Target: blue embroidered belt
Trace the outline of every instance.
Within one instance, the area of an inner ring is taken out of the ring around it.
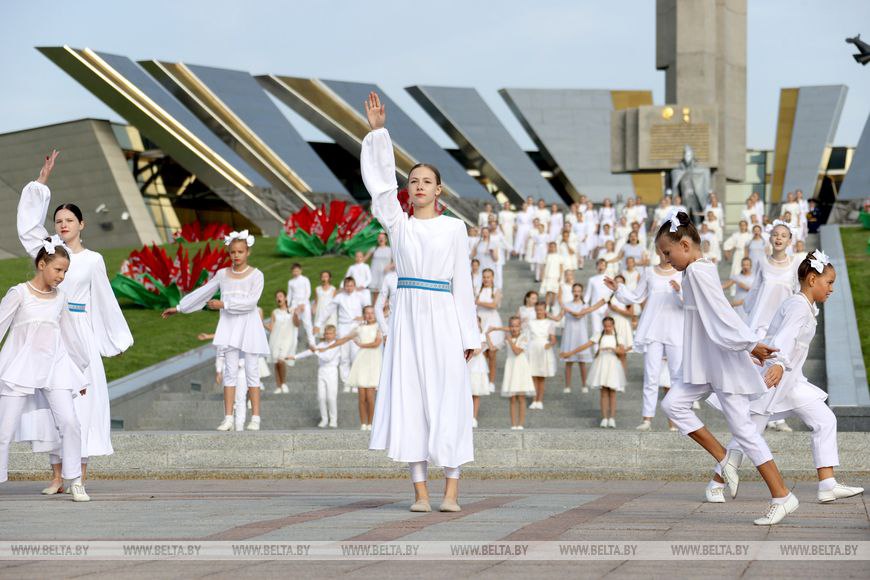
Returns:
[[[68,302],[68,308],[70,312],[79,313],[86,313],[86,303],[76,303]]]
[[[451,292],[451,282],[442,280],[432,280],[407,277],[399,277],[398,279],[397,288],[405,288],[444,292]]]

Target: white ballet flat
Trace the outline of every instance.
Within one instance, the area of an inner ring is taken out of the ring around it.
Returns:
[[[47,495],[64,494],[64,486],[62,482],[58,483],[53,483],[49,486],[43,489],[41,492],[42,495]]]
[[[855,496],[864,492],[864,487],[854,487],[838,483],[831,490],[819,491],[817,496],[820,503],[827,503],[836,500]]]

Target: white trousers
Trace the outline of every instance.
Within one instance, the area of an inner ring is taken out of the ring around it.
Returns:
[[[353,340],[343,344],[339,347],[340,351],[339,370],[339,374],[342,384],[346,384],[351,368],[353,362],[359,350],[359,348]],[[338,333],[338,338],[342,338],[355,327],[352,325],[345,326],[339,324]]]
[[[591,330],[590,337],[594,337],[601,333],[603,326],[603,319],[606,314],[607,308],[603,306],[595,310],[588,315]]]
[[[412,483],[420,483],[428,481],[428,462],[424,461],[419,462],[412,462],[408,464]],[[459,479],[460,475],[460,467],[444,467],[444,478]]]
[[[836,417],[824,401],[817,400],[808,404],[789,411],[769,415],[753,414],[752,419],[759,434],[763,433],[769,421],[776,421],[795,415],[811,429],[812,451],[815,468],[839,466],[839,460],[837,438],[837,424]],[[743,451],[738,442],[733,438],[728,444],[726,449]],[[721,466],[717,463],[715,470],[721,475]]]
[[[243,358],[244,364],[244,371],[246,386],[253,387],[260,387],[259,354],[244,353],[238,349],[234,348],[228,348],[225,353],[225,359],[223,377],[223,386],[228,387],[237,387],[239,372],[239,364],[240,358]]]
[[[642,417],[654,417],[658,401],[659,382],[664,356],[667,356],[667,362],[672,388],[679,387],[681,383],[682,346],[665,345],[659,342],[651,342],[645,346]]]
[[[305,332],[309,347],[313,347],[316,343],[313,332],[313,326],[311,309],[310,304],[306,301],[289,305],[291,312],[300,305],[305,306],[299,316],[301,320],[303,328]],[[294,327],[293,331],[298,334],[298,328]]]
[[[43,394],[48,403],[61,439],[61,450],[63,459],[62,477],[69,480],[81,477],[81,427],[77,417],[73,403],[73,392],[68,390],[54,390],[44,389]],[[0,483],[5,482],[8,476],[8,466],[9,448],[19,426],[23,411],[28,400],[27,396],[8,396],[0,396]]]
[[[317,392],[318,400],[322,421],[327,421],[331,424],[337,424],[338,369],[334,367],[323,367],[318,370],[317,387]]]
[[[684,436],[705,426],[692,409],[692,402],[699,401],[715,391],[721,404],[723,413],[733,437],[756,467],[773,459],[767,443],[759,432],[750,414],[750,399],[747,395],[730,394],[717,391],[710,385],[681,384],[678,388],[671,388],[661,403],[662,410]]]

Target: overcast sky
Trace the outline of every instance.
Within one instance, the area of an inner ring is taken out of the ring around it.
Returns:
[[[95,1],[4,0],[0,12],[0,43],[1,53],[0,133],[86,117],[123,120],[33,47],[66,45],[125,55],[135,60],[152,58],[251,71],[341,80],[376,82],[444,146],[452,143],[404,91],[409,84],[429,84],[476,87],[525,148],[535,148],[496,91],[501,88],[550,88],[652,89],[656,104],[664,101],[664,73],[655,70],[655,0],[500,0],[376,1],[332,0],[195,0]],[[862,31],[870,42],[870,0],[748,0],[748,147],[771,148],[774,141],[780,88],[844,83],[849,89],[834,144],[855,146],[870,111],[870,66],[862,67],[850,57],[853,47],[843,40]],[[327,140],[318,131],[281,106],[306,138]]]

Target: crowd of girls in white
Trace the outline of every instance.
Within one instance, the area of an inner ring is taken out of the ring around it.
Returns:
[[[411,511],[430,511],[427,470],[430,463],[445,469],[445,490],[441,511],[457,511],[460,466],[473,460],[472,431],[477,426],[480,398],[498,391],[509,400],[511,429],[524,430],[526,408],[543,411],[546,382],[564,362],[564,393],[572,391],[574,363],[579,366],[581,392],[599,388],[602,428],[614,428],[618,393],[626,391],[628,352],[645,355],[640,431],[651,430],[660,387],[670,387],[661,403],[672,429],[691,437],[716,459],[715,473],[705,491],[708,502],[723,503],[725,486],[736,497],[743,457],[751,459],[771,492],[770,508],[755,524],[776,524],[798,507],[798,499],[787,489],[762,434],[766,426],[789,431],[785,417],[799,417],[812,431],[812,452],[819,476],[818,501],[827,502],[863,492],[835,481],[833,470],[838,464],[836,421],[823,391],[808,382],[801,370],[815,332],[817,308],[832,292],[836,273],[823,252],[805,253],[807,207],[801,193],[789,193],[779,218],[770,223],[755,193],[748,199],[736,231],[724,238],[724,211],[713,193],[697,229],[679,198],[664,197],[650,217],[640,200],[631,199],[618,211],[608,199],[597,210],[584,196],[567,211],[528,199],[516,213],[507,202],[497,214],[488,203],[474,228],[439,212],[440,173],[425,163],[412,168],[407,185],[415,214],[410,218],[399,206],[393,149],[380,100],[373,92],[364,105],[372,131],[362,143],[362,180],[372,197],[372,213],[385,230],[369,253],[357,252],[337,291],[326,271],[313,291],[299,264],[292,264],[287,288],[275,292],[276,307],[265,320],[258,306],[264,287],[264,274],[247,263],[255,240],[247,231],[231,233],[225,241],[232,264],[162,314],[193,313],[205,307],[221,313],[212,339],[219,353],[218,373],[225,393],[222,431],[260,428],[260,393],[268,359],[274,366],[277,393],[288,393],[287,373],[301,358],[316,357],[320,428],[337,427],[339,383],[357,394],[361,429],[371,431],[370,449],[384,449],[394,461],[408,462],[416,496]],[[18,234],[37,271],[32,280],[10,288],[0,304],[0,331],[7,336],[0,355],[0,482],[6,480],[10,442],[30,441],[35,451],[49,451],[54,478],[43,494],[70,493],[73,501],[89,501],[83,484],[88,457],[111,454],[107,387],[101,357],[118,355],[132,345],[132,336],[113,296],[101,256],[82,245],[82,211],[68,203],[54,210],[55,236],[43,229],[51,198],[47,183],[58,154],[51,152],[37,180],[25,186],[18,209]],[[511,259],[526,261],[539,287],[528,292],[516,313],[502,323],[503,267]],[[718,442],[694,412],[702,398],[722,412],[733,437],[727,447]],[[583,286],[573,276],[589,262],[597,272]],[[500,389],[496,389],[498,350],[506,357]],[[717,262],[731,260],[730,277],[719,280]],[[305,331],[306,349],[299,348],[299,326]],[[245,398],[253,413],[245,428]]]

